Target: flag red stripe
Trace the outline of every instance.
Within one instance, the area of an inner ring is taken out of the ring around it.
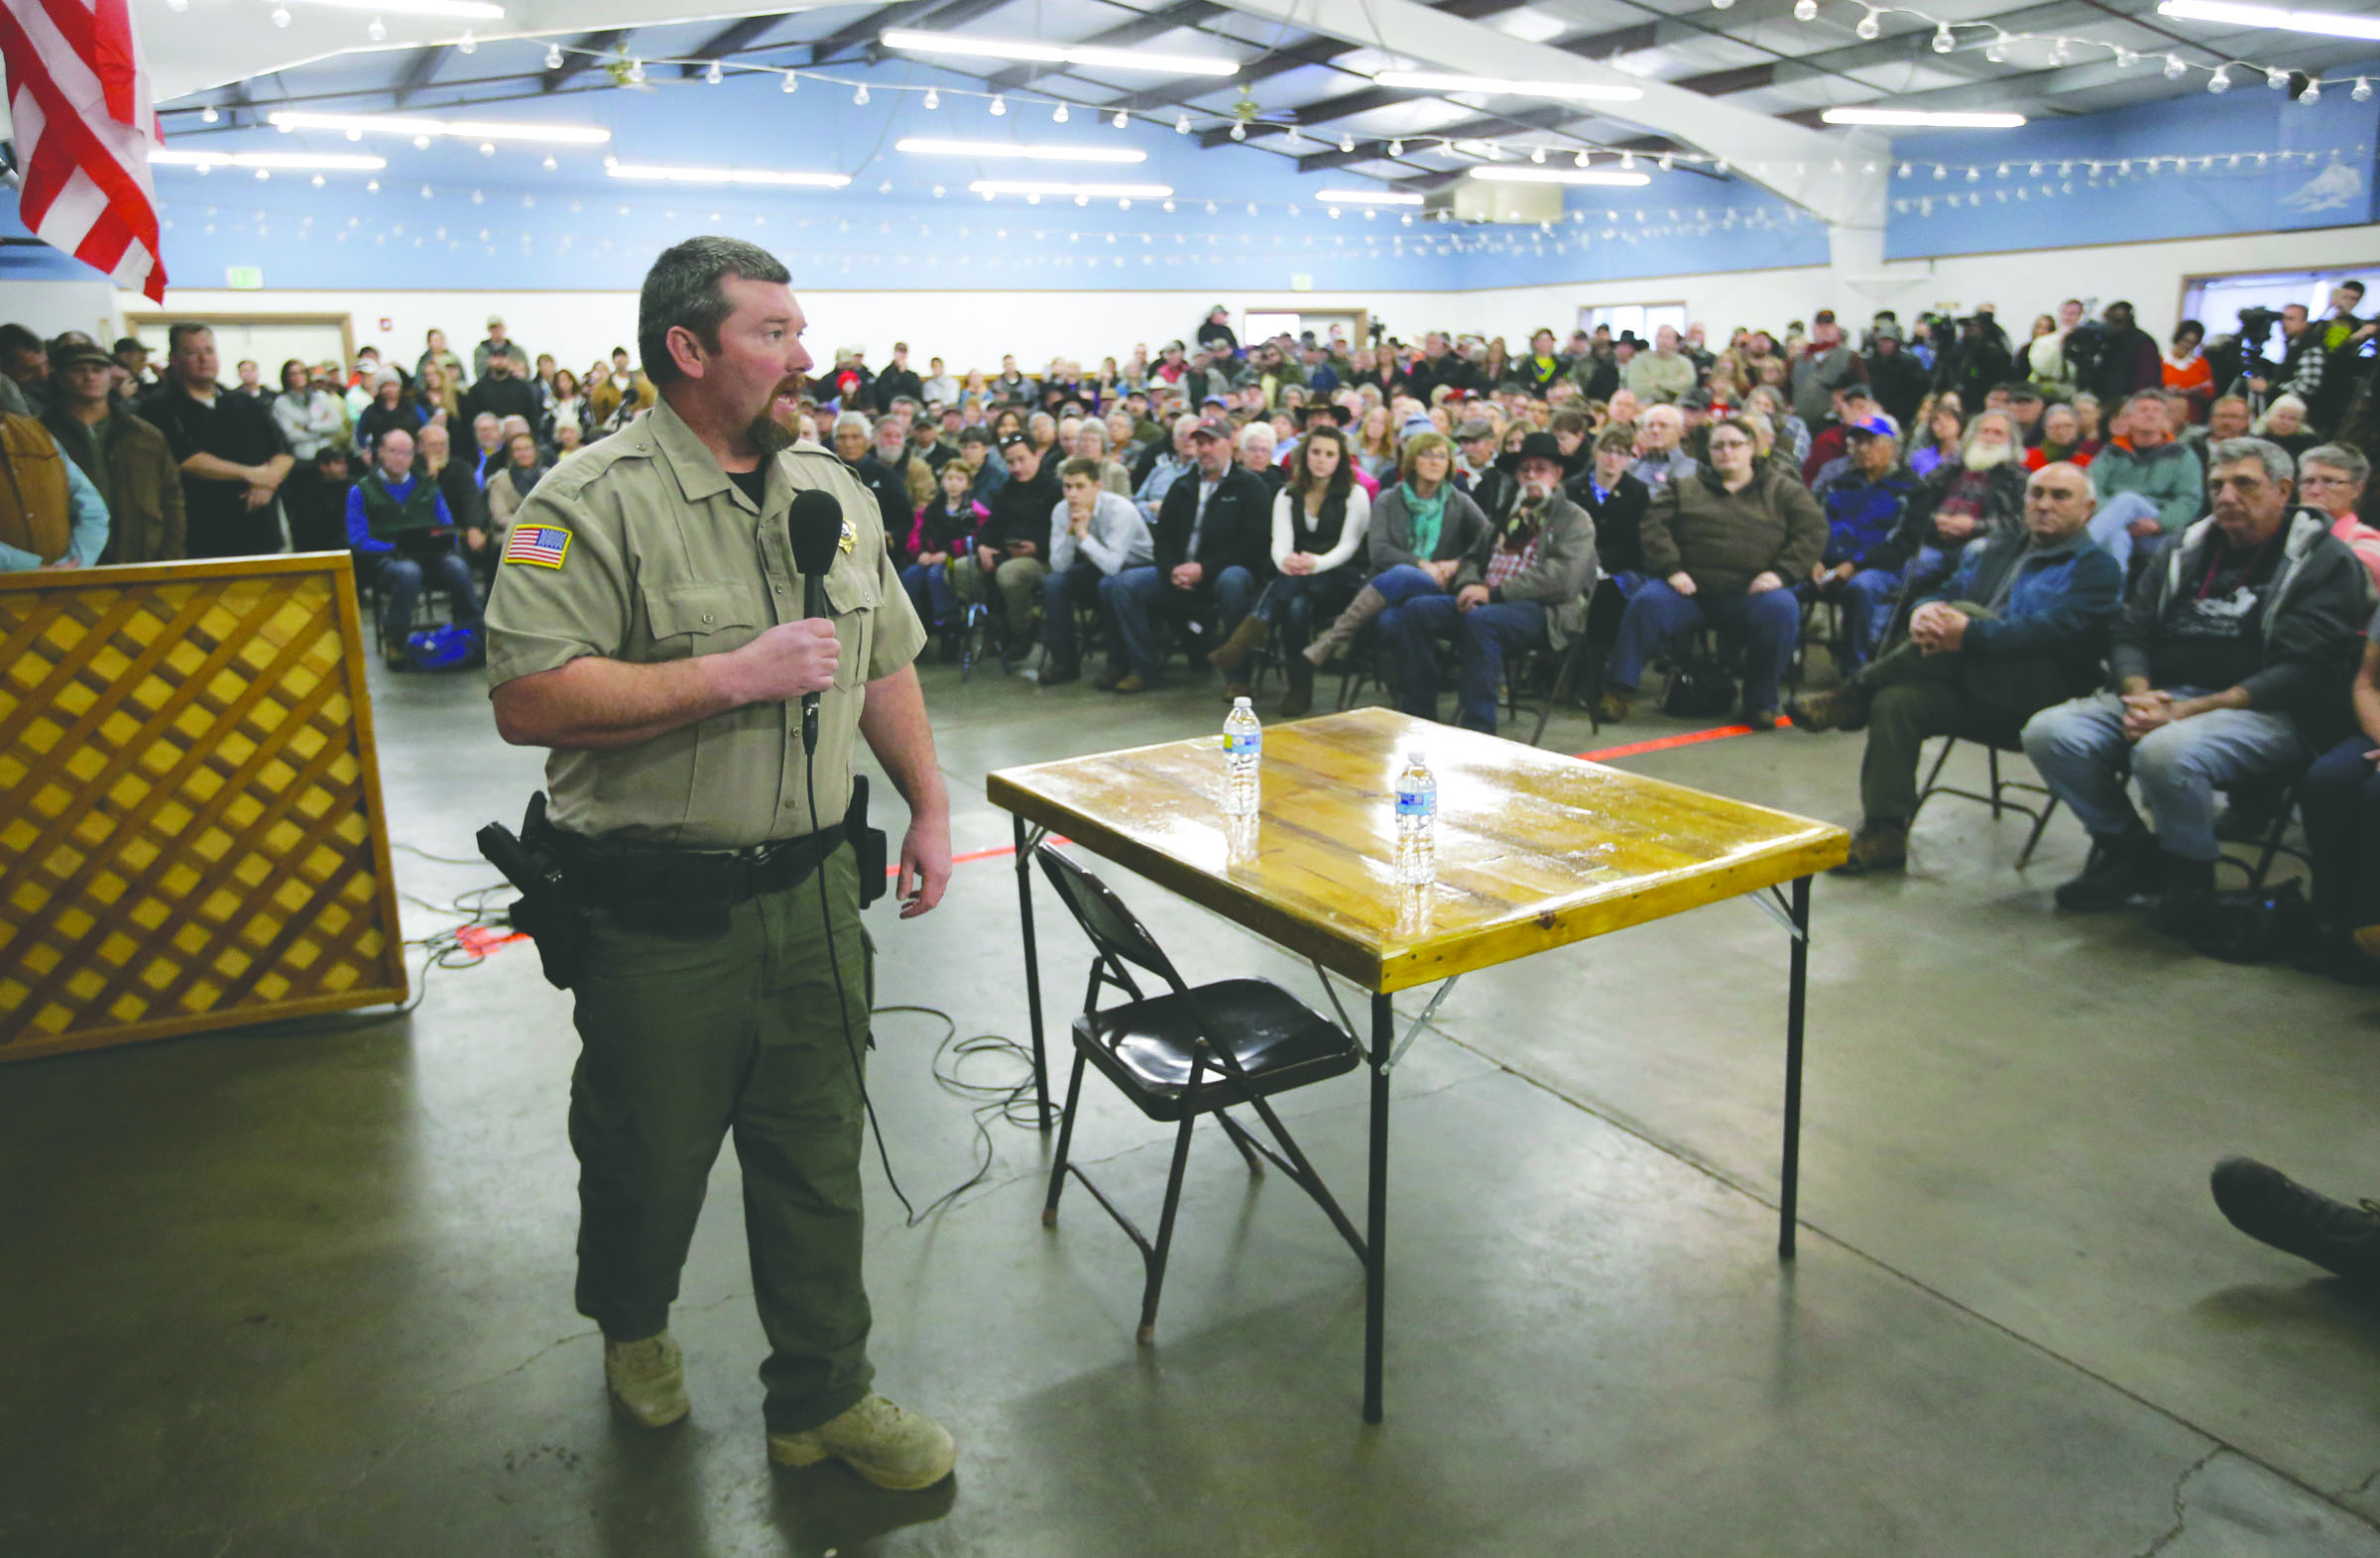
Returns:
[[[146,155],[156,135],[127,0],[0,0],[0,52],[16,116],[23,180],[18,214],[35,233],[60,248],[71,241],[76,258],[114,277],[136,247],[145,253],[145,295],[161,302],[166,282],[155,199],[146,177]],[[66,213],[55,210],[79,171],[102,202],[96,214],[79,192]]]

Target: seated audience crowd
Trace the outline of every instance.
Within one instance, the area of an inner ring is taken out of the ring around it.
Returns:
[[[2380,683],[2368,624],[2380,586],[2380,531],[2363,520],[2375,424],[2360,285],[2343,284],[2320,317],[2293,303],[2267,338],[2214,336],[2186,319],[2164,349],[2115,301],[2094,320],[2071,300],[2014,345],[1988,305],[1960,320],[1876,315],[1856,345],[1830,309],[1772,330],[1535,333],[1524,348],[1432,330],[1417,344],[1285,335],[1242,345],[1219,307],[1190,336],[1124,357],[963,371],[842,347],[774,415],[843,458],[878,505],[909,598],[950,659],[980,647],[1059,687],[1098,650],[1097,689],[1126,697],[1162,682],[1175,659],[1217,671],[1227,699],[1280,669],[1286,714],[1308,712],[1322,666],[1368,673],[1406,712],[1494,730],[1512,678],[1579,665],[1603,720],[1628,718],[1653,674],[1714,665],[1747,725],[1866,732],[1850,876],[1904,866],[1922,742],[1949,734],[2023,753],[2091,836],[2089,863],[2056,898],[2074,911],[2154,899],[2158,923],[2185,929],[2207,904],[2224,817],[2304,809],[2321,936],[2305,960],[2356,980],[2380,972]],[[413,361],[368,345],[349,363],[222,364],[206,325],[174,324],[157,370],[143,344],[0,327],[0,449],[16,478],[0,511],[0,568],[61,568],[345,546],[378,599],[384,653],[400,667],[427,587],[469,631],[519,506],[547,470],[650,410],[657,394],[625,347],[575,373],[518,343],[495,316],[466,358],[433,329]],[[1821,644],[1838,681],[1786,702]]]

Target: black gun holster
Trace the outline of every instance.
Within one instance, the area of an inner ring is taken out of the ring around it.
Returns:
[[[870,780],[865,775],[854,776],[852,797],[843,825],[845,838],[853,845],[858,873],[860,907],[865,909],[880,899],[888,890],[888,841],[885,832],[869,826]]]
[[[496,823],[487,824],[475,835],[479,850],[523,896],[509,911],[513,926],[536,940],[545,979],[557,989],[571,990],[583,970],[589,939],[588,907],[570,888],[556,832],[546,820],[546,797],[541,790],[531,797],[520,837]]]

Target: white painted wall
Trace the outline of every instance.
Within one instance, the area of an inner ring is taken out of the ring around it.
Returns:
[[[121,332],[116,326],[121,315],[116,289],[109,282],[94,279],[90,281],[48,281],[13,283],[0,292],[0,320],[22,323],[47,339],[69,329],[81,329],[110,346]]]
[[[2380,227],[2362,226],[2302,233],[2214,238],[1901,263],[1858,276],[1818,267],[1445,293],[1326,294],[1221,294],[1174,292],[1003,293],[815,291],[802,294],[814,350],[858,341],[880,365],[896,337],[912,342],[918,359],[941,354],[959,371],[972,364],[994,369],[1003,351],[1013,351],[1029,366],[1058,354],[1091,360],[1191,332],[1209,304],[1223,300],[1238,315],[1249,306],[1365,306],[1408,340],[1435,324],[1504,335],[1517,347],[1540,322],[1567,333],[1582,303],[1681,301],[1718,336],[1738,322],[1775,328],[1831,305],[1852,322],[1887,304],[1907,318],[1937,306],[1961,312],[1988,300],[2012,332],[2068,296],[2131,299],[2145,327],[2162,337],[2176,319],[2186,277],[2228,272],[2369,266],[2380,291]],[[479,338],[485,315],[501,311],[530,347],[580,365],[633,338],[636,299],[631,293],[317,292],[228,292],[174,289],[169,306],[207,312],[348,312],[357,337],[417,352],[425,328],[437,323],[459,347]],[[98,323],[101,284],[36,283],[11,288],[0,313],[51,330]]]

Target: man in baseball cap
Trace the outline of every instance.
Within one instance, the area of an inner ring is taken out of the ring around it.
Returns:
[[[1161,672],[1156,627],[1159,617],[1171,620],[1191,642],[1217,646],[1232,636],[1271,572],[1271,490],[1263,479],[1236,461],[1235,432],[1227,419],[1209,416],[1189,430],[1194,470],[1173,482],[1160,503],[1153,528],[1155,564],[1112,574],[1100,584],[1101,610],[1112,659],[1095,684],[1106,690],[1132,694],[1153,683]],[[1250,688],[1237,682],[1226,685],[1226,697],[1248,696]]]
[[[1898,427],[1888,415],[1872,411],[1843,424],[1847,454],[1817,494],[1829,525],[1829,538],[1821,557],[1800,589],[1804,599],[1834,602],[1842,613],[1841,672],[1846,680],[1871,659],[1889,627],[1909,549],[1899,533],[1917,482],[1901,462]]]

